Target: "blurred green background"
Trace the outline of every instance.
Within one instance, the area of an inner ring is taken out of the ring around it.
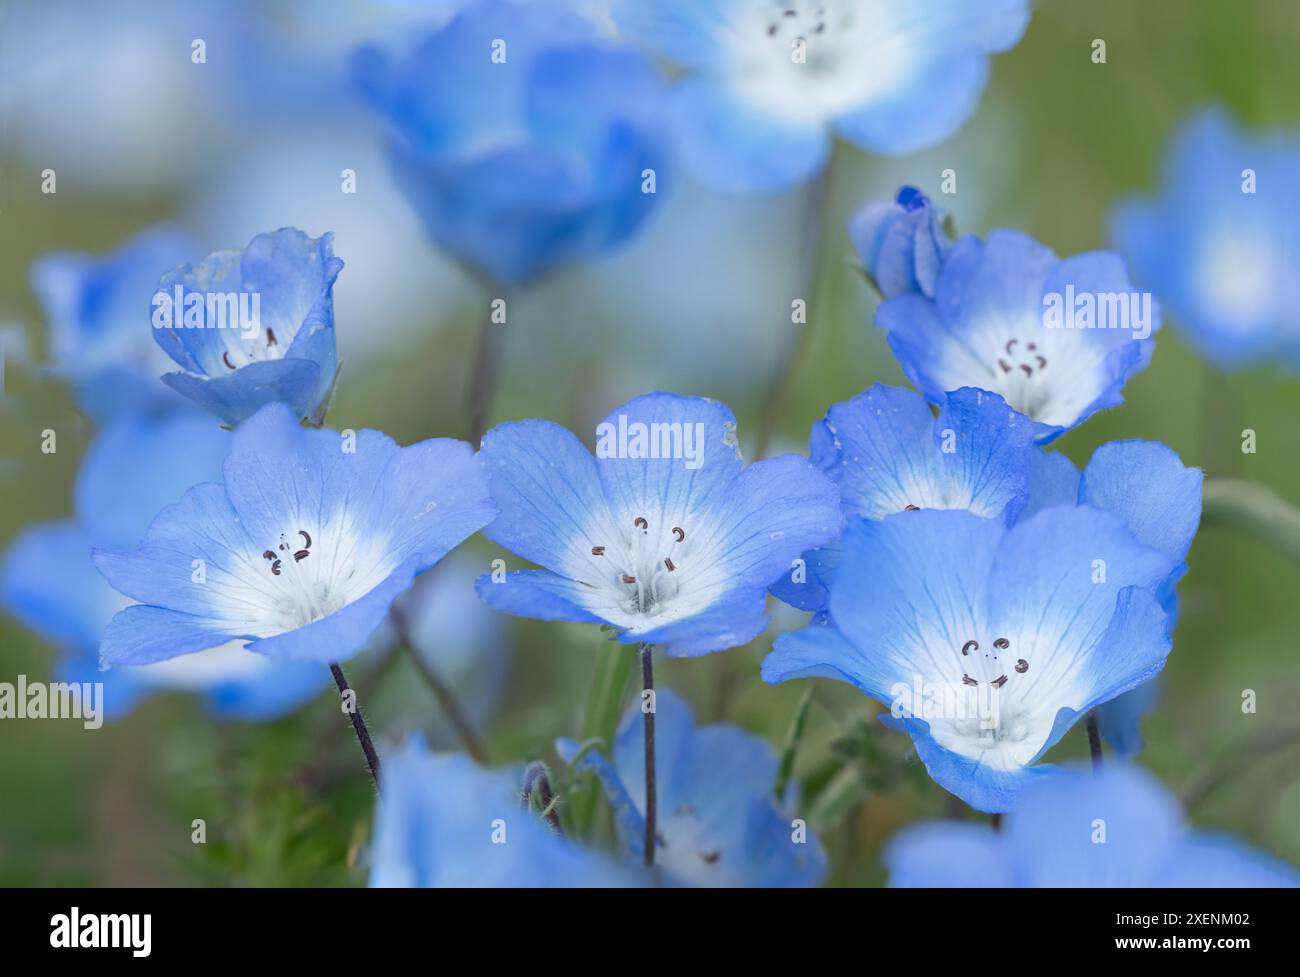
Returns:
[[[843,225],[859,203],[909,181],[936,195],[965,233],[1017,226],[1065,255],[1105,246],[1107,213],[1119,197],[1155,191],[1165,142],[1185,116],[1217,100],[1248,124],[1300,126],[1300,7],[1292,0],[1043,0],[1019,46],[993,59],[992,81],[977,113],[951,142],[906,160],[878,160],[841,146],[835,156],[809,340],[780,419],[778,448],[803,451],[808,427],[832,404],[879,382],[907,384],[870,319],[874,301],[853,268]],[[125,720],[90,733],[75,722],[0,722],[0,883],[11,885],[362,884],[373,795],[350,730],[331,690],[286,719],[263,725],[215,723],[196,700],[173,694],[149,699]],[[765,385],[798,281],[801,194],[758,201],[713,199],[691,226],[694,265],[703,268],[709,315],[627,333],[619,275],[636,275],[650,290],[674,291],[672,215],[617,257],[559,273],[532,294],[513,296],[504,375],[491,420],[544,416],[582,432],[623,399],[656,388],[723,398],[740,417],[742,442],[752,446]],[[1159,707],[1146,719],[1144,763],[1196,802],[1191,816],[1300,864],[1300,567],[1264,540],[1212,525],[1198,534],[1180,590],[1184,605]],[[1167,316],[1152,366],[1126,385],[1127,403],[1070,432],[1058,446],[1079,464],[1103,441],[1128,438],[1161,439],[1208,475],[1253,479],[1300,504],[1300,378],[1266,367],[1225,377],[1197,359]],[[929,781],[905,738],[870,720],[878,707],[845,686],[818,682],[796,768],[814,825],[830,851],[833,884],[881,884],[880,846],[902,825],[921,817],[974,816]],[[398,324],[379,319],[339,324],[344,373],[328,423],[335,427],[379,427],[403,442],[464,432],[462,405],[482,298],[430,246],[399,257],[414,282],[435,266],[449,284],[414,311],[398,342],[375,341]],[[52,248],[107,252],[153,220],[187,216],[194,183],[128,195],[84,191],[69,179],[47,197],[5,118],[0,120],[0,318],[23,324],[33,357],[42,359],[45,325],[26,281],[31,260]],[[553,739],[576,734],[598,656],[632,653],[588,627],[509,621],[506,683],[484,734],[495,763],[553,757]],[[71,511],[70,486],[93,428],[60,385],[10,361],[0,416],[0,540]],[[768,688],[757,670],[776,633],[799,619],[780,613],[773,629],[744,649],[660,666],[657,680],[687,695],[702,722],[729,720],[780,744],[807,683]],[[379,738],[422,727],[438,709],[405,663],[371,655],[348,668]],[[0,680],[48,677],[54,650],[7,618],[0,618]],[[727,235],[740,223],[765,239],[764,259],[738,269]],[[349,253],[340,234],[341,289],[354,268],[397,261],[382,245]],[[24,24],[11,7],[0,21],[0,55],[22,42]],[[773,288],[765,309],[727,293],[737,280]],[[1055,750],[1053,760],[1087,754],[1081,726]],[[957,170],[958,194],[939,197],[939,172]],[[43,428],[58,430],[58,453],[39,453]],[[724,342],[701,350],[691,338],[729,329]],[[190,844],[193,818],[207,820],[208,844]],[[498,553],[480,541],[471,545],[484,570]],[[1258,453],[1240,452],[1242,429],[1257,431]],[[367,355],[349,356],[348,338],[365,332]],[[1089,60],[1094,37],[1107,43],[1106,64]],[[1258,693],[1257,715],[1240,710],[1245,688]],[[259,222],[265,230],[288,222],[271,208]],[[291,5],[266,4],[271,21],[292,15]],[[678,211],[703,192],[678,186]],[[204,240],[211,251],[243,240]],[[216,165],[242,165],[227,151]]]

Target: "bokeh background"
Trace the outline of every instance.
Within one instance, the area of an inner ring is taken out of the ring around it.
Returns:
[[[42,374],[47,328],[27,276],[34,258],[54,249],[106,253],[160,219],[179,223],[208,251],[245,245],[253,234],[292,223],[315,236],[331,230],[345,267],[334,290],[342,376],[329,425],[380,428],[402,442],[464,433],[463,402],[484,295],[423,233],[389,177],[376,127],[347,85],[346,55],[358,42],[390,40],[446,15],[438,2],[26,2],[0,1],[0,323],[5,362],[0,417],[0,540],[71,511],[71,483],[94,430],[64,386]],[[834,156],[809,341],[779,421],[777,448],[804,452],[810,423],[874,382],[906,383],[871,319],[875,300],[855,270],[844,226],[855,207],[910,182],[935,195],[965,233],[1017,226],[1064,254],[1107,246],[1107,214],[1122,196],[1156,190],[1164,145],[1181,120],[1216,101],[1248,125],[1300,127],[1300,8],[1291,0],[1038,0],[1025,39],[992,62],[992,80],[976,115],[948,143],[903,159],[874,158],[842,145]],[[346,721],[326,689],[292,715],[264,725],[215,722],[196,698],[174,694],[147,699],[126,719],[89,732],[76,721],[0,722],[0,885],[363,884],[373,795]],[[742,444],[752,445],[765,389],[798,296],[805,191],[759,198],[713,195],[678,175],[649,228],[615,254],[561,271],[511,300],[503,376],[491,421],[543,416],[585,433],[613,406],[652,388],[721,398],[739,415]],[[1300,852],[1300,568],[1266,540],[1208,523],[1195,540],[1161,704],[1146,720],[1144,762],[1191,802],[1194,823],[1228,830],[1295,863]],[[478,539],[427,582],[439,602],[421,644],[465,697],[497,763],[553,757],[554,738],[575,735],[597,656],[629,652],[589,628],[500,618],[480,605],[468,582],[500,554]],[[1101,442],[1125,438],[1161,439],[1209,475],[1251,478],[1300,504],[1300,378],[1271,366],[1225,376],[1195,357],[1167,316],[1152,366],[1126,385],[1127,403],[1071,432],[1058,446],[1080,465]],[[811,821],[830,851],[833,884],[881,884],[880,846],[902,825],[922,817],[972,816],[928,779],[905,739],[871,720],[878,707],[842,685],[817,684],[796,766]],[[774,628],[744,649],[660,666],[657,681],[688,696],[701,722],[732,721],[780,745],[806,683],[766,687],[757,670],[776,633],[801,619],[774,606]],[[455,747],[435,704],[407,663],[377,647],[348,669],[380,739],[423,728],[438,747]],[[55,650],[8,617],[0,617],[0,680],[50,678]],[[1053,759],[1086,754],[1081,725],[1054,752]],[[190,39],[207,40],[208,64],[190,64]],[[938,194],[941,170],[957,170],[957,194]],[[40,453],[40,430],[58,430],[58,453]],[[41,194],[39,172],[57,170],[58,194]],[[358,193],[340,193],[342,169],[358,171]],[[191,844],[192,819],[207,821],[208,844]],[[1242,428],[1257,431],[1257,453],[1240,452]],[[1241,713],[1242,690],[1257,691],[1258,714]],[[1107,63],[1091,63],[1092,39],[1107,41]]]

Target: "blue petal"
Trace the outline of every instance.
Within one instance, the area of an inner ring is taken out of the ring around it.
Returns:
[[[212,628],[209,621],[196,616],[160,607],[139,604],[127,607],[115,615],[105,629],[100,647],[100,657],[106,665],[145,665],[215,647],[230,641],[230,635]]]
[[[313,400],[321,374],[320,366],[308,360],[286,358],[249,364],[227,374],[211,377],[178,372],[163,374],[161,381],[177,392],[215,415],[228,425],[237,425],[250,417],[266,404],[278,402],[290,405],[300,418],[309,416],[314,409]]]
[[[889,886],[899,888],[992,888],[1011,887],[1014,882],[1000,836],[989,825],[951,822],[925,824],[905,829],[890,841],[882,856],[890,875]]]
[[[1203,474],[1199,469],[1185,467],[1175,452],[1165,445],[1153,442],[1129,441],[1109,443],[1098,448],[1084,470],[1080,495],[1081,501],[1120,516],[1139,541],[1180,563],[1185,559],[1200,521]]]
[[[1254,849],[1234,838],[1211,834],[1202,834],[1185,840],[1174,849],[1154,884],[1163,887],[1196,888],[1300,888],[1300,871],[1295,866]]]
[[[649,630],[629,630],[619,635],[622,642],[653,644],[670,657],[689,657],[702,655],[746,644],[763,632],[768,624],[765,612],[766,593],[760,588],[734,590],[721,597],[700,613]]]
[[[1029,500],[1019,517],[1026,518],[1046,508],[1074,505],[1080,500],[1081,473],[1069,458],[1061,452],[1041,449],[1033,454],[1031,469]]]
[[[365,650],[371,638],[385,621],[393,601],[409,587],[423,564],[419,555],[410,558],[365,595],[327,616],[304,626],[274,636],[253,641],[247,648],[278,661],[331,663],[344,661]]]
[[[81,465],[74,490],[78,519],[100,547],[125,547],[137,544],[159,509],[178,500],[187,488],[201,482],[219,480],[222,462],[230,446],[230,436],[212,419],[191,409],[159,415],[128,414],[111,425],[90,446]]]
[[[707,68],[715,63],[731,24],[731,14],[742,5],[735,0],[716,0],[704,4],[694,0],[614,0],[612,15],[621,32],[630,39],[642,43],[681,65]]]
[[[508,773],[482,770],[462,755],[431,756],[421,742],[415,741],[384,754],[381,798],[377,809],[370,881],[371,887],[534,887],[637,885],[638,878],[597,855],[572,845],[520,807],[518,778]]]
[[[779,636],[775,641],[772,652],[762,661],[761,676],[764,681],[773,684],[800,678],[820,677],[833,679],[852,684],[871,695],[875,685],[868,687],[872,674],[866,656],[844,637],[834,625],[824,621],[816,621],[805,628]]]
[[[607,525],[606,539],[615,538],[613,524],[592,456],[571,432],[549,421],[529,420],[498,425],[484,436],[480,455],[488,472],[491,494],[499,513],[485,531],[490,539],[531,561],[563,575],[580,576],[587,565],[584,556],[593,544],[586,534]]]
[[[218,680],[204,691],[204,697],[213,713],[221,718],[243,721],[263,721],[279,717],[316,697],[329,680],[328,672],[316,663],[274,662],[267,668],[251,676]]]
[[[831,140],[826,127],[817,121],[797,121],[764,112],[729,92],[724,83],[702,76],[678,82],[669,93],[670,118],[676,142],[688,167],[700,182],[720,191],[735,193],[766,193],[789,189],[817,173],[826,164]]]
[[[1133,768],[1110,764],[1094,774],[1084,771],[1059,777],[1025,794],[1004,826],[1006,841],[1021,875],[1031,885],[1043,887],[1117,887],[1158,885],[1159,873],[1182,836],[1181,817],[1176,804],[1150,775]]]
[[[6,609],[31,629],[52,642],[72,647],[88,654],[97,649],[104,626],[123,602],[95,570],[90,558],[92,542],[87,533],[72,520],[31,526],[20,532],[7,551],[0,572],[0,595]]]
[[[1160,695],[1160,681],[1157,677],[1148,681],[1100,705],[1096,711],[1099,730],[1103,738],[1120,757],[1131,758],[1140,752],[1143,744],[1140,729],[1140,720],[1156,706]]]
[[[558,620],[588,623],[604,623],[602,619],[580,605],[584,585],[548,571],[531,570],[508,572],[502,582],[496,581],[487,573],[476,580],[475,589],[481,599],[493,608],[513,615],[544,620]]]

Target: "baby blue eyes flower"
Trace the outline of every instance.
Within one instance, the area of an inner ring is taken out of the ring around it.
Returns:
[[[170,365],[167,357],[156,347],[147,327],[149,302],[163,272],[191,258],[197,249],[181,230],[159,225],[141,232],[109,256],[56,251],[42,256],[31,267],[31,285],[45,312],[53,373],[73,385],[83,410],[102,422],[120,413],[171,406],[182,402],[158,383],[158,376]]]
[[[984,240],[965,237],[944,258],[931,298],[921,294],[901,294],[883,303],[875,315],[905,373],[932,402],[941,403],[944,392],[972,386],[993,392],[1038,424],[1040,442],[1050,441],[1099,410],[1121,404],[1123,383],[1149,363],[1155,345],[1151,334],[1159,327],[1159,310],[1149,293],[1134,291],[1119,258],[1103,251],[1059,259],[1047,248],[1022,233],[996,229]]]
[[[848,402],[832,405],[824,419],[813,426],[810,441],[810,460],[836,483],[845,515],[875,519],[915,509],[963,509],[985,517],[1012,522],[1028,501],[1035,454],[1035,425],[993,394],[968,388],[945,394],[937,419],[922,395],[906,389],[876,385]],[[773,595],[802,610],[822,611],[827,604],[831,579],[842,556],[842,546],[832,544],[804,555],[803,574],[787,573],[771,588]]]
[[[690,707],[674,693],[661,689],[656,695],[657,865],[671,883],[694,886],[810,886],[819,884],[827,870],[826,856],[817,839],[772,796],[777,774],[777,759],[766,743],[734,726],[720,724],[697,729]],[[613,746],[612,762],[596,754],[586,753],[578,763],[593,770],[602,782],[613,809],[620,839],[628,855],[640,864],[644,846],[644,730],[639,702],[624,717]],[[567,739],[559,744],[561,756],[570,761],[580,747]]]
[[[484,771],[463,755],[432,755],[420,740],[411,740],[400,748],[385,753],[381,796],[376,815],[370,886],[375,887],[606,887],[636,885],[636,878],[598,854],[571,844],[521,804],[521,778],[504,771]]]
[[[95,551],[95,564],[117,590],[140,603],[117,613],[105,633],[100,653],[107,664],[144,664],[217,647],[233,640],[247,641],[249,650],[278,660],[336,662],[360,652],[387,615],[392,602],[422,572],[490,520],[494,514],[482,468],[468,444],[437,438],[402,448],[378,431],[338,432],[301,428],[296,412],[279,403],[268,405],[233,433],[222,484],[201,483],[156,516],[138,548],[128,552]]]
[[[987,0],[978,4],[957,0],[782,0],[615,0],[613,17],[624,32],[686,70],[686,77],[672,89],[671,115],[678,141],[688,164],[702,181],[723,189],[746,192],[784,190],[815,174],[825,165],[833,133],[868,151],[903,154],[932,145],[951,135],[973,112],[987,79],[989,55],[1014,46],[1030,19],[1026,0]]]
[[[56,671],[66,680],[104,682],[106,710],[110,719],[126,713],[140,696],[152,691],[179,690],[201,693],[218,716],[246,719],[268,718],[292,708],[318,692],[326,679],[322,669],[297,663],[277,663],[232,644],[203,655],[100,673],[98,653],[101,635],[114,615],[130,603],[96,572],[90,556],[93,547],[126,548],[138,543],[158,509],[178,499],[194,482],[219,476],[230,438],[213,420],[193,410],[154,415],[122,415],[89,448],[75,483],[76,518],[29,527],[12,544],[0,569],[0,595],[6,608],[33,630],[64,650]]]
[[[877,521],[854,519],[844,535],[844,558],[831,588],[828,616],[802,631],[780,637],[761,669],[769,683],[816,675],[847,681],[892,708],[881,720],[908,733],[934,780],[975,808],[993,812],[1012,809],[1025,783],[1051,769],[1031,766],[1082,714],[1151,678],[1162,666],[1170,646],[1165,614],[1154,594],[1176,566],[1168,555],[1139,543],[1119,518],[1088,506],[1048,508],[1011,526],[962,511],[909,511]]]
[[[1187,830],[1175,800],[1151,775],[1137,768],[1110,765],[1095,775],[1063,773],[1027,788],[1020,807],[1007,817],[1002,833],[980,823],[936,822],[906,829],[887,847],[884,857],[893,887],[1232,887],[1294,887],[1300,884],[1300,873],[1292,866],[1227,836]]]
[[[164,274],[152,296],[153,339],[183,370],[163,375],[163,382],[233,426],[249,418],[268,402],[287,403],[298,418],[319,422],[331,394],[338,366],[334,332],[332,288],[344,262],[333,256],[330,233],[316,240],[291,227],[255,237],[245,250],[215,252],[196,266],[184,265]]]
[[[805,550],[831,541],[844,525],[834,484],[805,459],[789,455],[744,466],[738,452],[735,416],[724,406],[708,399],[654,392],[616,409],[598,428],[595,458],[571,432],[549,421],[531,420],[500,425],[485,436],[481,452],[500,514],[486,532],[491,539],[545,569],[511,572],[498,582],[485,575],[476,588],[486,603],[515,615],[546,619],[604,623],[619,630],[622,642],[661,645],[668,655],[701,655],[749,642],[765,628],[765,590]]]
[[[1280,356],[1300,369],[1300,171],[1300,138],[1274,133],[1254,135],[1242,131],[1221,109],[1213,108],[1194,116],[1182,127],[1167,153],[1164,188],[1156,199],[1129,200],[1119,206],[1112,218],[1112,236],[1140,284],[1154,290],[1194,346],[1205,356],[1226,370]]]
[[[387,124],[390,157],[397,180],[434,240],[485,278],[508,286],[528,282],[558,264],[599,254],[629,238],[651,213],[661,187],[663,161],[658,144],[660,83],[654,70],[638,53],[603,36],[595,26],[556,4],[488,1],[468,5],[448,23],[423,40],[407,58],[394,59],[371,47],[357,53],[354,70],[359,87]]]
[[[885,299],[901,294],[916,293],[932,298],[940,266],[952,243],[943,227],[941,216],[926,196],[914,187],[906,186],[900,189],[895,200],[867,205],[852,218],[849,227],[849,237],[862,262],[864,271]]]

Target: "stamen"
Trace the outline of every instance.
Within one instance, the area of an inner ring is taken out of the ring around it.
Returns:
[[[1008,340],[1004,348],[1005,352],[1009,355],[1012,355],[1013,347],[1017,345],[1019,341],[1015,338]]]
[[[295,562],[299,562],[311,554],[307,549],[295,551],[294,556]]]
[[[971,650],[979,651],[979,643],[973,639],[966,642],[961,649],[961,653],[963,656],[967,656]]]
[[[675,571],[675,566],[671,558],[665,558],[664,563],[668,571],[671,572]]]
[[[1029,663],[1024,659],[1019,659],[1015,667],[1015,671],[1022,674],[1028,671]]]
[[[602,546],[593,546],[590,553],[594,556],[604,556],[606,547]]]
[[[721,858],[721,852],[716,850],[706,852],[701,852],[700,856],[703,861],[709,864],[714,864]]]
[[[677,542],[683,542],[685,537],[685,533],[683,529],[679,527],[674,527],[672,531]]]
[[[266,330],[268,346],[277,345],[277,340],[273,331],[269,326]]]
[[[905,506],[905,511],[920,511],[920,507],[910,503]]]
[[[1012,368],[1003,360],[999,358],[997,362],[999,366],[1004,373],[1010,373]]]
[[[638,516],[634,521],[634,526],[643,530],[648,529],[648,522],[644,516]]]
[[[229,357],[229,350],[223,352],[222,360],[229,369],[234,370],[237,368],[231,361]]]
[[[312,538],[307,532],[300,529],[298,532],[304,539],[304,546],[306,549],[310,549],[312,545]]]
[[[1020,364],[1020,369],[1024,371],[1027,376],[1032,376],[1033,370],[1031,367],[1025,364]]]
[[[637,578],[635,576],[624,574],[621,579],[623,583],[628,584],[634,584],[637,582]]]
[[[271,571],[274,576],[279,576],[281,572],[281,560],[275,559],[272,564]]]
[[[999,690],[1008,680],[1008,678],[1004,673],[991,682],[992,687]]]
[[[973,686],[978,686],[978,681],[963,673],[962,680],[964,685]]]
[[[1009,646],[1009,640],[1005,638],[999,638],[994,641],[994,647],[1003,650],[1007,649]]]

